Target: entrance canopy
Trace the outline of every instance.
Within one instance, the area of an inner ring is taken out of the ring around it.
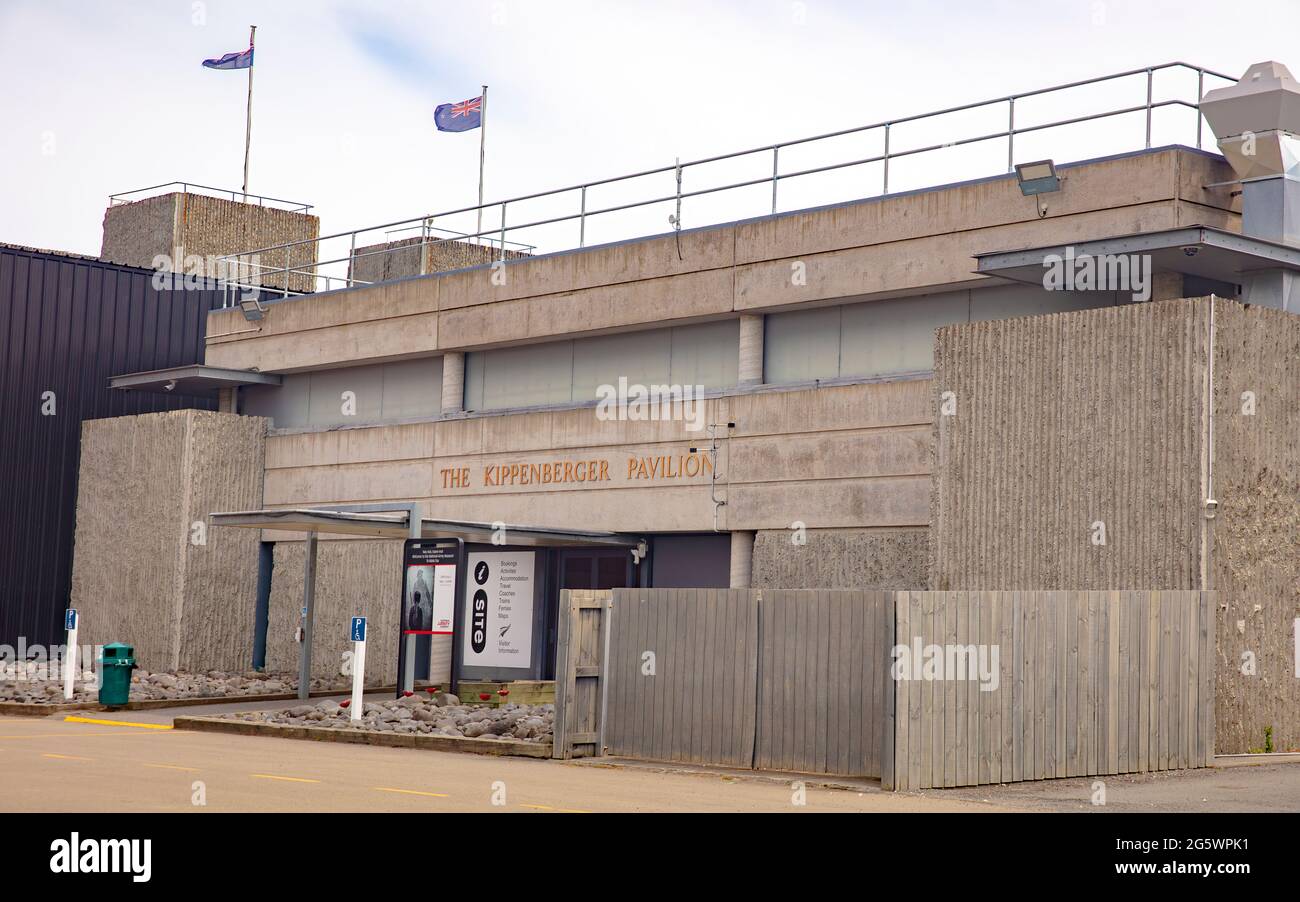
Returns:
[[[1002,277],[1014,281],[1042,285],[1045,258],[1052,255],[1064,258],[1069,250],[1076,259],[1083,257],[1145,255],[1150,257],[1155,271],[1166,271],[1231,284],[1244,283],[1248,273],[1270,269],[1300,270],[1300,249],[1206,226],[1191,226],[1185,228],[1094,240],[1083,240],[1069,244],[976,254],[977,273]]]
[[[499,536],[510,546],[620,548],[645,554],[644,539],[623,534],[492,523],[419,518],[416,502],[394,502],[387,504],[351,505],[332,508],[272,509],[236,512],[217,512],[209,515],[210,525],[217,526],[284,531],[306,534],[303,610],[303,635],[299,665],[299,698],[306,701],[309,691],[315,612],[315,590],[318,534],[325,533],[348,536],[402,539],[460,539],[465,544],[500,545]],[[414,649],[405,656],[408,663],[402,685],[409,690],[413,684]]]
[[[118,375],[110,378],[109,385],[111,389],[143,391],[183,395],[215,397],[220,389],[252,385],[278,385],[283,382],[280,375],[194,364],[158,370]]]
[[[320,509],[271,509],[241,512],[223,512],[210,514],[211,525],[280,530],[309,533],[328,533],[363,537],[408,538],[460,538],[467,544],[493,544],[493,538],[503,533],[507,543],[513,546],[554,547],[617,547],[635,549],[643,540],[638,537],[615,533],[585,531],[544,527],[421,518],[412,524],[410,511],[394,512]]]

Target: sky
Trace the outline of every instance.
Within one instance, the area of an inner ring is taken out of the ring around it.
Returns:
[[[480,132],[438,133],[432,125],[435,105],[474,97],[488,84],[485,199],[493,201],[972,102],[1176,60],[1238,76],[1252,62],[1275,59],[1300,69],[1300,0],[1263,0],[1250,4],[1250,21],[1232,24],[1242,5],[1197,0],[801,0],[366,0],[0,0],[0,241],[97,255],[109,195],[177,180],[237,190],[242,180],[247,72],[204,70],[201,60],[247,47],[249,25],[257,24],[250,192],[312,204],[326,235],[470,206],[476,197]],[[1051,157],[1059,162],[1142,148],[1145,116],[1140,114],[1017,137],[1016,161]],[[889,177],[893,191],[1005,172],[1006,139],[894,160]],[[1018,126],[1144,103],[1145,76],[1017,104]],[[882,168],[873,164],[780,183],[780,210],[879,194]],[[1006,103],[893,130],[893,150],[1002,131],[1007,123]],[[768,213],[772,189],[765,185],[684,201],[682,223],[685,228]],[[783,150],[782,172],[877,155],[884,135],[880,130]],[[667,230],[671,203],[590,218],[587,244]],[[773,158],[768,153],[684,171],[685,190],[769,175]],[[589,189],[588,209],[673,194],[672,173]],[[1157,111],[1153,143],[1196,143],[1193,113],[1172,107]],[[578,211],[577,191],[512,207],[507,215],[516,224]],[[543,251],[577,245],[576,222],[510,233]],[[1195,99],[1195,76],[1163,71],[1156,79],[1156,98]],[[435,219],[436,225],[469,230],[473,218]]]

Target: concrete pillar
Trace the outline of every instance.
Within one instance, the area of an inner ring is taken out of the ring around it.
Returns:
[[[441,404],[441,413],[446,414],[463,412],[464,407],[464,382],[465,356],[463,352],[447,352],[443,357],[443,374]]]
[[[730,555],[730,588],[750,588],[752,576],[752,562],[755,533],[747,531],[734,531],[729,534],[731,538]]]
[[[1182,273],[1173,272],[1152,273],[1150,301],[1156,301],[1182,298],[1187,296],[1184,290]],[[1128,302],[1130,295],[1124,292],[1119,292],[1121,303]]]
[[[764,380],[763,366],[764,360],[764,315],[745,314],[740,317],[739,360],[738,384],[742,386],[761,384]]]
[[[218,389],[218,411],[224,413],[235,413],[235,395],[236,389],[233,387],[227,387]]]

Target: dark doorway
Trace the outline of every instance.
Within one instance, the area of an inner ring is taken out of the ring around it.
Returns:
[[[628,551],[621,549],[562,549],[560,553],[561,559],[561,589],[600,589],[619,588],[632,586],[632,557]]]
[[[638,586],[636,569],[630,552],[626,549],[561,548],[553,551],[555,565],[551,570],[550,590],[547,594],[546,615],[546,633],[547,639],[545,679],[555,679],[554,671],[558,633],[557,627],[559,597],[561,589],[602,589]]]
[[[725,533],[657,535],[652,538],[649,565],[651,571],[649,585],[658,588],[728,588],[730,584],[730,533]]]

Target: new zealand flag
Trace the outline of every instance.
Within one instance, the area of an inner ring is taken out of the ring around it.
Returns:
[[[461,102],[442,104],[436,107],[434,115],[436,128],[441,131],[460,132],[477,128],[481,126],[482,105],[482,96]]]

